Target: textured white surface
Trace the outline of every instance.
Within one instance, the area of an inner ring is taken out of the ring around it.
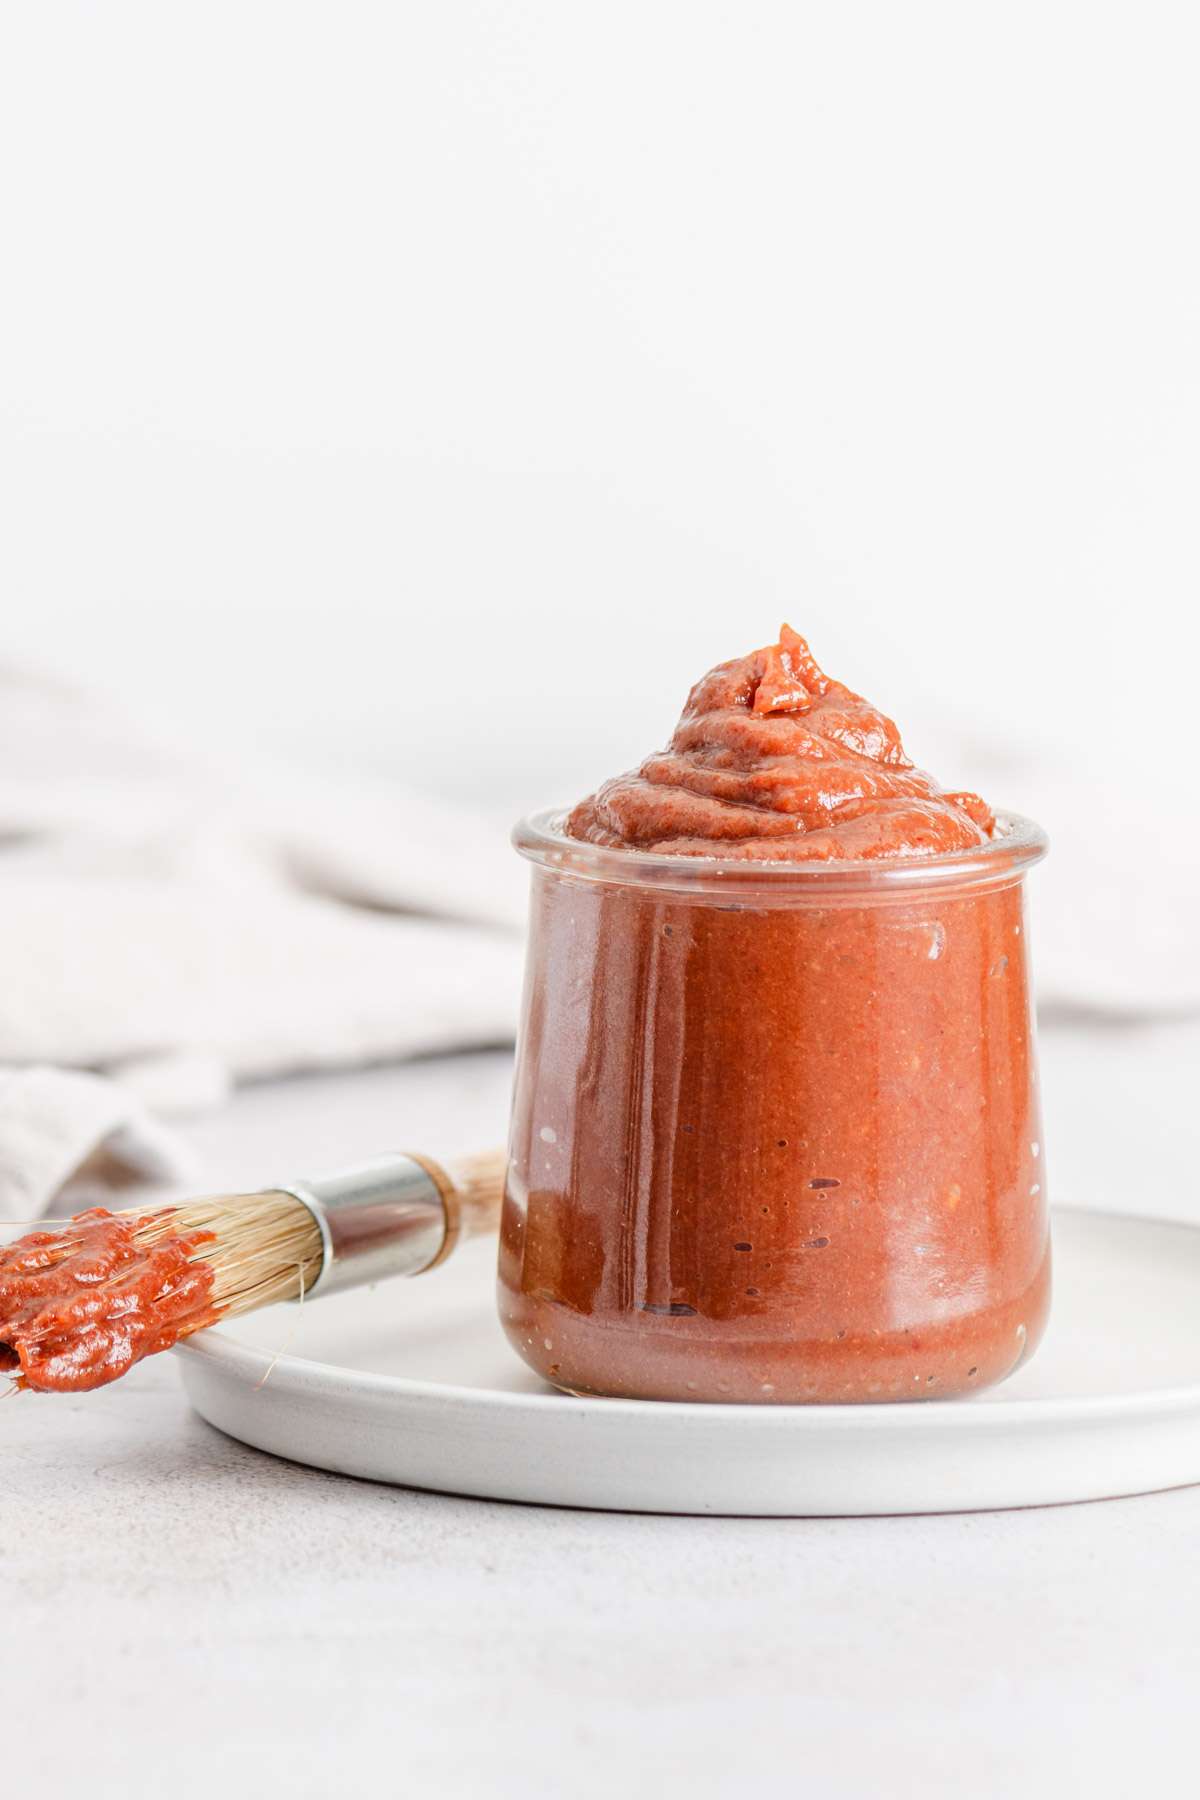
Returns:
[[[1131,1501],[1033,1511],[904,1519],[793,1521],[675,1519],[524,1508],[380,1488],[280,1463],[224,1439],[188,1413],[166,1360],[109,1392],[75,1402],[5,1402],[0,1414],[6,1528],[1,1551],[6,1786],[65,1796],[94,1758],[96,1795],[285,1793],[299,1800],[355,1791],[556,1800],[562,1795],[738,1795],[752,1784],[827,1800],[915,1794],[997,1800],[1013,1795],[1172,1796],[1193,1792],[1194,1697],[1200,1674],[1200,1487]],[[1127,1036],[1074,1028],[1045,1036],[1049,1167],[1059,1198],[1195,1217],[1196,1122],[1187,1105],[1200,1036],[1196,1027]],[[212,1181],[254,1180],[397,1143],[452,1147],[495,1137],[506,1107],[508,1060],[497,1054],[251,1090],[196,1136]],[[141,1744],[152,1773],[128,1783],[129,1758]]]

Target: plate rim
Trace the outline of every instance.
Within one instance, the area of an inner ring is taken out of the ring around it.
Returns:
[[[1134,1412],[1159,1414],[1200,1407],[1200,1381],[1128,1393],[1033,1399],[992,1399],[981,1405],[941,1397],[902,1402],[749,1404],[736,1402],[694,1402],[579,1395],[558,1391],[524,1393],[352,1369],[283,1351],[271,1352],[249,1344],[224,1327],[213,1326],[174,1346],[174,1356],[214,1366],[234,1376],[281,1372],[307,1387],[338,1394],[350,1386],[357,1393],[520,1412],[552,1410],[560,1419],[570,1412],[624,1421],[657,1419],[665,1424],[734,1422],[761,1430],[839,1428],[843,1430],[985,1429],[1003,1424],[1052,1425],[1065,1420]],[[1200,1224],[1189,1220],[1065,1205],[1052,1211],[1140,1226],[1166,1226],[1200,1235]]]

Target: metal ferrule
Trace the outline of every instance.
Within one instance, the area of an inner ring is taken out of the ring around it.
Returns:
[[[307,1291],[306,1299],[390,1277],[418,1274],[438,1260],[446,1241],[449,1214],[440,1188],[428,1170],[412,1156],[395,1152],[326,1175],[294,1183],[279,1183],[275,1190],[288,1193],[308,1208],[320,1228],[325,1255],[320,1273]]]

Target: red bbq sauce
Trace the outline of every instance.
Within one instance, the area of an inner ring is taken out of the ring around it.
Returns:
[[[779,643],[713,669],[693,687],[668,748],[645,759],[637,770],[615,777],[575,808],[567,822],[568,835],[601,845],[682,855],[794,862],[860,860],[920,856],[963,850],[988,842],[995,824],[991,809],[975,794],[946,791],[907,757],[896,724],[869,702],[821,670],[804,639],[784,624]]]
[[[565,821],[519,827],[516,844],[534,862],[529,950],[499,1267],[501,1321],[520,1356],[549,1381],[572,1390],[657,1399],[769,1402],[907,1401],[969,1392],[1005,1377],[1035,1347],[1047,1316],[1050,1262],[1022,878],[1044,847],[1038,828],[996,819],[978,796],[947,790],[911,762],[891,718],[820,669],[803,639],[784,626],[778,643],[711,670],[693,688],[668,747],[582,801]]]
[[[139,1231],[157,1222],[163,1215],[119,1215],[93,1208],[52,1230],[35,1231],[0,1249],[0,1371],[10,1371],[16,1386],[42,1392],[77,1392],[97,1388],[118,1378],[139,1361],[169,1347],[220,1317],[211,1299],[216,1274],[207,1260],[192,1260],[198,1247],[216,1240],[212,1232],[168,1233],[148,1244],[138,1240]]]

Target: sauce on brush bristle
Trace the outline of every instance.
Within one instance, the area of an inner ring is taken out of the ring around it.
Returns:
[[[113,1382],[144,1358],[167,1349],[219,1319],[303,1294],[315,1280],[323,1262],[320,1231],[310,1212],[288,1194],[273,1192],[250,1196],[223,1196],[141,1214],[92,1209],[49,1229],[32,1232],[0,1249],[0,1373],[9,1372],[15,1387],[42,1392],[82,1392]]]
[[[45,1392],[81,1392],[112,1382],[145,1357],[167,1348],[221,1316],[213,1301],[215,1270],[196,1250],[216,1239],[212,1230],[157,1230],[165,1215],[123,1215],[92,1208],[55,1230],[33,1232],[0,1249],[0,1371],[9,1371],[16,1387]],[[143,1228],[151,1231],[149,1243],[140,1236]]]

